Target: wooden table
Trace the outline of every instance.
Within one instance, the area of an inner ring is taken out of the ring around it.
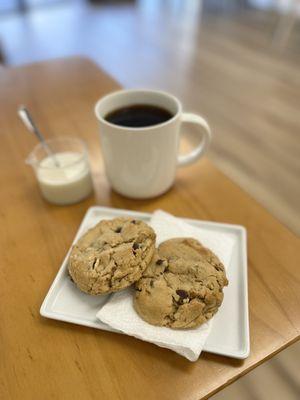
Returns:
[[[87,59],[73,58],[42,63],[18,68],[0,70],[0,166],[1,198],[0,208],[1,222],[0,283],[0,399],[86,399],[173,399],[196,400],[208,397],[298,339],[300,327],[299,240],[264,209],[212,165],[207,159],[179,171],[175,186],[165,196],[152,200],[138,201],[126,199],[110,190],[104,174],[97,134],[97,123],[92,111],[96,99],[119,86]],[[125,336],[42,318],[38,313],[42,302],[87,208],[94,204],[145,211],[152,211],[159,207],[175,215],[244,225],[248,230],[251,355],[244,361],[203,353],[198,362],[192,363],[171,351]],[[49,137],[65,134],[79,135],[88,141],[95,181],[95,196],[77,205],[62,207],[47,204],[40,196],[33,173],[23,161],[36,142],[24,129],[16,114],[17,106],[22,103],[28,106],[45,134]]]

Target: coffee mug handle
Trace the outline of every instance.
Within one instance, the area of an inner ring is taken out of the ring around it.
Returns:
[[[190,113],[182,113],[181,118],[182,122],[192,123],[198,125],[200,128],[198,132],[202,139],[200,144],[188,154],[178,156],[178,165],[183,166],[188,165],[193,163],[201,157],[202,157],[207,150],[211,141],[211,132],[210,128],[208,124],[204,118],[198,115]]]

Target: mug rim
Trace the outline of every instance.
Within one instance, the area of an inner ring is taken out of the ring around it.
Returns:
[[[141,88],[139,89],[122,89],[111,92],[104,96],[99,99],[96,103],[94,109],[95,115],[98,120],[104,124],[111,127],[116,128],[121,131],[131,132],[134,131],[134,132],[145,131],[163,127],[171,123],[178,118],[182,111],[182,107],[181,103],[176,96],[172,95],[172,94],[165,91],[152,89],[145,89]],[[161,95],[168,97],[176,103],[177,107],[177,111],[174,116],[168,120],[158,124],[142,127],[128,127],[115,124],[110,122],[105,119],[99,114],[98,109],[101,103],[111,97],[126,93],[131,93],[134,92],[144,92]]]

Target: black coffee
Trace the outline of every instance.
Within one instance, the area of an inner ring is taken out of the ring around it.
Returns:
[[[116,125],[128,127],[145,127],[159,124],[169,120],[174,116],[167,110],[158,106],[142,104],[138,104],[120,108],[109,113],[105,116],[105,120]]]

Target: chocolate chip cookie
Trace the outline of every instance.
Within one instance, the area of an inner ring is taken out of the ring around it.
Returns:
[[[117,218],[110,220],[103,220],[81,237],[77,244],[73,246],[70,256],[68,268],[71,276],[78,288],[87,293],[96,295],[105,294],[117,291],[127,287],[139,279],[151,260],[155,247],[155,240],[156,236],[152,228],[142,221],[128,218]]]
[[[163,242],[155,253],[151,262],[144,272],[142,277],[135,285],[135,291],[134,305],[135,309],[144,320],[154,325],[175,328],[191,328],[199,326],[211,318],[217,311],[223,301],[223,289],[228,283],[223,265],[215,254],[193,238],[177,238]]]

